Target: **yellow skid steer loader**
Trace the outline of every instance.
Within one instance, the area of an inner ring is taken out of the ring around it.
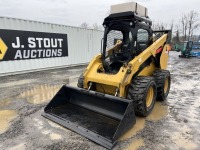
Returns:
[[[93,58],[93,59],[79,78],[78,83],[78,87],[73,87],[66,85],[63,86],[45,108],[44,111],[43,116],[90,139],[95,142],[109,149],[110,149],[114,146],[121,135],[122,135],[134,125],[136,121],[135,114],[141,116],[147,116],[152,110],[156,100],[165,100],[169,92],[171,79],[169,70],[164,70],[167,68],[168,54],[171,46],[169,45],[171,32],[167,30],[163,31],[153,31],[151,28],[152,22],[147,16],[147,9],[136,3],[132,2],[118,5],[111,6],[111,14],[104,20],[103,25],[105,29],[102,41],[102,50],[100,54]]]

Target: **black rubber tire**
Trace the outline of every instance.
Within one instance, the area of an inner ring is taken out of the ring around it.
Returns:
[[[162,101],[166,100],[167,97],[169,93],[171,82],[171,76],[169,70],[163,70],[162,69],[154,71],[153,75],[155,79],[157,87],[157,99],[158,101]],[[168,88],[166,92],[164,91],[165,81],[168,77]]]
[[[79,77],[77,85],[77,87],[82,88],[84,87],[84,79],[83,72]]]
[[[155,81],[153,77],[143,76],[139,76],[135,78],[129,86],[127,95],[127,99],[133,100],[135,111],[135,112],[137,116],[141,116],[145,117],[151,112],[154,107],[156,99],[156,96],[157,90]],[[146,105],[146,101],[147,93],[149,89],[152,85],[153,89],[153,97],[151,105],[148,108]]]

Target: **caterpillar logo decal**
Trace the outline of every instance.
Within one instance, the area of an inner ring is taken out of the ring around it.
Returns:
[[[0,38],[0,60],[3,60],[4,57],[8,48],[7,47],[3,40]]]

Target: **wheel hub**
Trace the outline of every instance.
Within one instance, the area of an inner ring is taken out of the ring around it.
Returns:
[[[150,107],[153,101],[154,95],[154,90],[152,86],[148,89],[146,100],[146,107]]]

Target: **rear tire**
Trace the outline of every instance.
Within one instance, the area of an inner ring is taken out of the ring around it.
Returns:
[[[153,75],[155,79],[157,86],[157,100],[162,101],[164,101],[167,97],[169,93],[171,82],[171,78],[169,70],[163,70],[162,69],[154,71]]]
[[[84,86],[82,85],[84,85],[83,81],[84,83],[84,79],[83,72],[79,77],[77,85],[79,88],[83,88]]]
[[[127,99],[133,100],[135,111],[136,115],[140,116],[144,116],[145,117],[151,112],[154,107],[155,103],[157,90],[155,81],[153,77],[141,76],[137,77],[136,77],[132,82],[129,87],[127,95]]]

